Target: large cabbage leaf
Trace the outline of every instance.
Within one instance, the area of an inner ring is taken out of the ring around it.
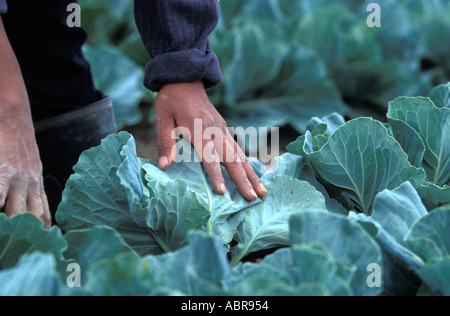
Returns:
[[[30,213],[15,216],[8,220],[4,213],[0,213],[0,269],[10,268],[15,266],[18,262],[21,256],[37,251],[54,255],[60,261],[63,257],[63,253],[67,247],[67,243],[63,238],[60,230],[55,227],[48,231],[44,229],[42,221]]]
[[[411,250],[421,257],[425,262],[425,266],[418,272],[424,283],[422,289],[422,293],[438,293],[442,295],[450,295],[449,263],[450,257],[450,207],[448,205],[435,210],[428,215],[423,217],[414,224],[405,238],[406,243]]]
[[[422,183],[424,178],[423,171],[411,165],[401,147],[396,140],[389,135],[387,130],[380,122],[366,118],[359,118],[351,121],[339,127],[329,138],[323,137],[316,141],[323,133],[315,136],[307,130],[306,136],[290,146],[290,150],[304,155],[318,177],[324,181],[340,189],[343,195],[360,210],[369,215],[374,200],[377,193],[385,189],[393,189],[407,181],[412,181],[416,187]]]
[[[354,295],[376,295],[381,292],[381,288],[371,287],[367,286],[367,269],[369,264],[377,264],[381,267],[381,249],[368,233],[359,225],[354,223],[350,220],[343,216],[314,210],[303,211],[293,215],[290,220],[290,239],[292,245],[301,244],[299,245],[319,244],[328,249],[333,257],[348,267],[346,276]]]
[[[450,108],[437,108],[429,98],[423,98],[417,97],[415,98],[399,98],[394,101],[390,102],[389,107],[388,119],[402,122],[414,130],[420,137],[425,147],[425,151],[422,164],[427,174],[427,180],[439,186],[449,184],[450,178],[450,148],[448,145],[450,142]]]

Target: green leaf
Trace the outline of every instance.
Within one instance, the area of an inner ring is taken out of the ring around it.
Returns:
[[[189,231],[195,229],[202,229],[204,220],[210,216],[209,211],[200,203],[197,195],[194,191],[190,189],[186,181],[180,179],[176,179],[161,185],[160,181],[151,181],[147,184],[152,190],[153,196],[145,213],[145,223],[151,230],[154,237],[165,251],[168,252],[178,249],[187,244],[187,236]],[[139,216],[135,213],[135,217]]]
[[[280,42],[276,40],[280,34],[279,28],[274,25],[251,23],[245,23],[237,26],[234,35],[234,51],[233,58],[230,63],[224,70],[224,82],[227,92],[225,100],[228,105],[234,104],[239,97],[245,95],[251,91],[267,84],[274,80],[280,70],[283,58],[279,58],[286,55],[287,47]],[[266,45],[267,35],[271,38],[275,39],[270,45]],[[245,76],[241,75],[244,72]]]
[[[343,274],[347,267],[333,257],[329,251],[319,245],[296,245],[291,248],[286,248],[278,250],[272,254],[267,256],[260,264],[246,263],[238,266],[233,270],[233,274],[227,281],[227,285],[230,295],[247,296],[278,296],[282,295],[303,296],[346,296],[351,295],[352,291]]]
[[[122,52],[127,56],[133,60],[137,65],[145,69],[146,65],[150,60],[151,58],[146,48],[145,47],[139,32],[136,29],[133,33],[120,43],[119,47]]]
[[[170,289],[183,295],[202,296],[221,295],[225,294],[223,286],[225,281],[231,272],[226,255],[226,251],[223,245],[217,238],[198,231],[194,231],[189,234],[189,244],[185,247],[177,251],[159,256],[149,256],[144,259],[151,262],[160,275],[165,279]]]
[[[88,46],[84,46],[84,53],[92,68],[96,88],[112,98],[117,128],[120,129],[127,125],[132,125],[137,123],[141,120],[141,116],[138,107],[143,96],[144,89],[143,84],[144,71],[115,47],[103,46],[99,48],[95,48]]]
[[[40,252],[35,252],[22,257],[16,267],[6,270],[0,271],[0,296],[58,296],[81,295],[85,295],[84,291],[74,288],[69,288],[65,283],[66,279],[56,271],[57,263],[54,257],[51,253],[44,254]]]
[[[447,84],[443,84],[434,88],[430,93],[429,97],[437,108],[450,108],[450,83]]]
[[[407,153],[409,162],[414,166],[418,168],[422,167],[422,163],[425,152],[425,146],[419,134],[412,128],[404,122],[400,120],[396,120],[392,118],[388,120],[392,129],[393,135],[398,142],[401,146],[404,152]]]
[[[242,210],[244,210],[254,204],[261,203],[261,201],[257,201],[250,203],[245,200],[240,193],[224,167],[222,167],[222,172],[227,190],[226,194],[222,195],[216,193],[209,181],[205,170],[191,144],[182,139],[178,144],[179,157],[181,161],[174,164],[167,170],[161,171],[155,163],[144,164],[143,168],[148,185],[155,196],[158,195],[158,199],[163,199],[166,205],[172,204],[177,206],[170,211],[176,211],[178,216],[182,217],[187,221],[191,221],[190,217],[187,213],[188,209],[184,206],[175,204],[184,201],[182,195],[178,196],[164,196],[164,192],[168,192],[173,191],[176,186],[182,187],[189,199],[185,200],[196,214],[189,226],[190,228],[198,227],[199,223],[203,223],[206,232],[216,234],[224,243],[229,243],[232,239],[237,226],[239,223],[239,218],[232,218],[232,216]],[[204,221],[201,219],[206,216],[209,217]]]
[[[444,258],[450,255],[450,207],[447,206],[433,211],[428,215],[423,217],[414,224],[405,238],[406,243],[410,249],[426,261],[428,261],[434,258]]]
[[[126,253],[127,254],[137,256],[137,255],[125,242],[116,231],[111,228],[105,227],[94,227],[84,230],[67,232],[64,237],[68,244],[68,248],[64,253],[65,258],[75,260],[76,263],[80,265],[82,281],[84,280],[87,274],[91,269],[92,265],[101,260],[111,259],[120,254]]]
[[[144,257],[143,260],[147,261],[153,267],[154,271],[158,271],[159,275],[163,278],[167,286],[174,294],[187,295],[189,292],[188,280],[186,274],[187,258],[189,258],[190,249],[189,245],[175,251],[155,256],[151,255]]]
[[[63,252],[67,247],[67,243],[63,238],[61,232],[57,227],[53,227],[50,231],[45,230],[43,226],[43,222],[34,215],[30,213],[26,213],[14,216],[8,220],[5,214],[0,213],[0,269],[10,268],[15,266],[18,262],[21,256],[37,251],[45,253],[53,254],[57,260],[63,260]]]
[[[241,224],[238,226],[235,241],[239,244],[233,248],[231,253],[233,257],[232,266],[236,265],[243,257],[251,253],[266,249],[276,248],[289,245],[289,217],[296,212],[311,208],[326,211],[325,200],[322,194],[305,181],[301,181],[284,176],[275,176],[271,182],[266,182],[265,185],[269,192],[267,196],[263,198],[263,202],[247,209],[242,215],[243,219]]]
[[[408,181],[394,190],[385,190],[377,194],[373,206],[373,213],[371,217],[361,214],[350,213],[349,219],[355,218],[370,235],[375,239],[382,249],[383,253],[383,265],[385,269],[384,280],[384,290],[383,294],[390,295],[414,295],[420,285],[420,280],[418,277],[418,272],[424,263],[419,257],[408,249],[404,241],[405,237],[414,223],[428,213],[414,188]]]
[[[310,132],[307,132],[303,148],[307,160],[313,168],[317,176],[324,181],[342,190],[343,195],[356,204],[359,209],[369,215],[374,200],[377,193],[385,189],[394,189],[406,181],[412,181],[416,187],[423,181],[423,171],[410,165],[405,154],[398,143],[388,135],[386,128],[379,122],[368,118],[361,118],[353,120],[338,128],[320,149],[315,150]]]
[[[313,117],[310,121],[307,126],[307,130],[312,131],[313,131],[320,127],[320,125],[325,124],[327,127],[326,132],[322,135],[329,137],[341,126],[345,124],[346,122],[344,117],[338,113],[333,113],[331,114],[321,118],[315,117]]]
[[[326,70],[313,53],[301,47],[290,47],[287,55],[277,76],[270,85],[261,89],[265,92],[252,99],[247,98],[239,100],[228,112],[233,117],[230,121],[231,126],[280,127],[287,123],[291,124],[298,132],[304,133],[309,120],[315,116],[322,117],[334,112],[345,114],[347,110],[333,82],[328,79]],[[267,125],[272,121],[279,125]],[[247,124],[242,123],[247,120]]]
[[[115,228],[129,245],[141,255],[159,253],[163,251],[146,226],[139,226],[133,218],[131,211],[148,202],[148,191],[146,196],[141,177],[141,168],[142,163],[136,156],[136,150],[134,138],[130,134],[123,132],[116,135],[111,135],[102,141],[102,145],[87,151],[82,154],[78,163],[74,168],[75,173],[69,179],[56,215],[56,219],[60,227],[66,231],[85,229],[94,226],[107,226]],[[141,191],[141,200],[130,199],[129,194],[130,190]]]
[[[292,270],[292,256],[289,248],[278,249],[278,250],[264,258],[260,264],[251,263],[249,262],[241,263],[234,267],[230,276],[224,281],[230,295],[253,295],[252,292],[256,295],[295,295],[296,291],[292,278],[289,274],[289,271]]]
[[[266,167],[256,160],[250,160],[254,169],[263,182],[270,181],[275,177],[281,175],[285,175],[292,178],[308,182],[310,184],[325,197],[326,208],[330,211],[337,213],[346,214],[346,210],[335,200],[330,197],[326,189],[317,180],[314,174],[306,164],[305,166],[303,157],[289,153],[286,153],[278,157],[275,157],[273,163],[270,167]]]
[[[91,267],[88,276],[88,281],[86,285],[86,291],[96,296],[158,296],[171,294],[171,291],[167,287],[165,280],[157,269],[150,263],[130,253],[122,253],[110,259],[106,259],[98,262]]]
[[[206,235],[201,233],[193,233],[189,235],[190,250],[187,269],[186,270],[191,295],[197,296],[202,295],[221,294],[224,282],[228,277],[231,271],[228,262],[225,249],[218,239]]]
[[[291,153],[298,155],[305,156],[306,154],[303,149],[305,142],[306,137],[309,137],[313,147],[313,150],[319,150],[328,140],[331,135],[335,132],[337,128],[345,124],[345,119],[339,113],[333,113],[329,115],[322,118],[314,117],[310,120],[306,128],[311,134],[301,136],[297,138],[297,140],[291,143],[287,146],[287,150]]]
[[[288,145],[287,149],[290,153],[298,155],[305,157],[308,156],[304,149],[305,144],[308,137],[308,145],[310,150],[314,151],[318,150],[323,147],[324,143],[325,145],[330,137],[326,135],[328,128],[326,124],[319,124],[315,129],[311,131],[307,131],[306,134],[299,137],[293,142]]]
[[[328,3],[324,1],[305,1],[301,3],[305,8],[305,15],[299,22],[298,17],[293,36],[294,40],[300,42],[319,56],[326,65],[331,78],[336,84],[346,103],[355,106],[356,111],[384,111],[388,101],[400,95],[421,95],[427,87],[426,80],[421,74],[417,63],[411,56],[417,53],[415,42],[417,36],[414,25],[404,18],[403,10],[393,1],[383,1],[382,7],[387,9],[382,10],[383,20],[392,27],[376,29],[367,27],[366,22],[367,17],[366,12],[367,5],[361,5],[361,1],[349,1],[347,6],[341,2]],[[395,46],[390,45],[394,41]],[[403,57],[408,54],[408,58]]]
[[[442,30],[449,30],[450,24],[448,18],[450,11],[450,7],[446,1],[442,1],[440,7],[429,13],[424,14],[423,18],[420,24],[420,48],[422,51],[422,58],[432,63],[433,67],[432,71],[434,82],[439,83],[444,83],[449,81],[450,75],[450,62],[447,57],[450,50],[450,42],[442,40]]]
[[[388,119],[392,119],[403,122],[416,131],[421,137],[426,150],[425,151],[423,166],[427,174],[427,179],[431,182],[439,186],[449,183],[450,179],[450,146],[447,145],[450,143],[450,108],[436,108],[429,98],[416,97],[414,98],[405,98],[403,97],[389,103]]]
[[[303,157],[302,157],[288,153],[285,153],[280,156],[274,157],[273,164],[269,166],[265,166],[259,161],[255,159],[249,159],[255,171],[262,181],[271,181],[277,176],[284,175],[295,179],[299,177],[302,171],[303,163]]]
[[[415,222],[424,216],[428,215],[428,213],[421,201],[419,196],[413,186],[408,181],[392,191],[388,190],[385,190],[377,194],[373,206],[373,210],[372,219],[378,223],[401,245],[405,245],[403,240],[411,227]]]
[[[88,10],[96,8],[105,8],[109,12],[111,16],[117,19],[121,17],[121,13],[127,9],[131,4],[132,6],[132,1],[128,0],[80,0],[79,3],[82,8]]]
[[[417,190],[428,210],[431,210],[441,205],[450,204],[450,186],[440,187],[432,183],[424,182]]]
[[[343,103],[334,83],[329,80],[326,69],[319,59],[308,49],[300,45],[293,44],[283,29],[284,19],[275,22],[271,20],[266,20],[267,16],[252,18],[245,14],[236,19],[231,30],[220,29],[214,33],[212,45],[221,62],[225,80],[224,85],[216,88],[209,94],[225,115],[230,126],[255,127],[279,127],[289,123],[299,132],[304,132],[308,120],[314,116],[324,116],[334,112],[346,113],[347,109]],[[274,39],[269,46],[265,45],[268,37]],[[279,5],[273,0],[270,5],[273,9]],[[280,17],[284,14],[278,9],[275,15]]]
[[[290,219],[290,239],[292,245],[299,245],[319,244],[328,250],[334,258],[347,266],[351,269],[356,268],[355,273],[349,281],[354,294],[358,296],[363,295],[376,295],[381,292],[381,288],[371,288],[367,286],[367,267],[371,264],[379,264],[381,267],[381,250],[377,244],[361,226],[342,216],[326,212],[308,211],[304,211],[294,214]]]
[[[355,269],[348,266],[334,258],[331,252],[324,247],[318,244],[313,245],[292,245],[292,252],[294,268],[292,272],[297,282],[301,281],[301,282],[325,284],[331,296],[351,295],[353,291],[349,282],[354,274],[355,273]]]
[[[421,277],[428,286],[430,288],[434,291],[438,291],[446,296],[450,296],[450,256],[442,259],[432,259],[426,263],[419,273]]]
[[[110,46],[110,45],[117,46],[127,41],[130,37],[134,37],[138,32],[135,21],[133,11],[133,0],[80,0],[79,3],[82,10],[81,17],[81,24],[88,34],[87,43],[96,47],[105,45]]]

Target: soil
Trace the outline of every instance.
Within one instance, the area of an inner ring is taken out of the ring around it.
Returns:
[[[158,161],[157,136],[155,127],[150,124],[144,124],[142,123],[131,127],[127,127],[123,129],[133,135],[136,141],[137,153],[138,157],[154,161]]]

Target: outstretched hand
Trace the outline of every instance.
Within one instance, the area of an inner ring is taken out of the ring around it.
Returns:
[[[157,128],[159,163],[161,169],[166,169],[170,167],[175,159],[173,150],[176,145],[175,128],[178,128],[180,134],[186,136],[183,130],[187,131],[190,136],[190,140],[202,162],[211,183],[216,192],[220,194],[226,194],[226,189],[221,167],[221,164],[226,168],[231,178],[244,198],[250,202],[266,195],[267,191],[243,152],[229,132],[225,121],[209,100],[202,82],[167,84],[162,88],[157,97],[155,107],[155,115]],[[201,131],[202,135],[197,135],[193,133]]]

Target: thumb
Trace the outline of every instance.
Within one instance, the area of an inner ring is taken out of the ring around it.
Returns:
[[[170,167],[174,161],[175,158],[172,153],[176,145],[175,128],[175,123],[172,116],[164,116],[156,121],[157,133],[157,144],[159,161],[159,165],[161,169],[166,169]]]

